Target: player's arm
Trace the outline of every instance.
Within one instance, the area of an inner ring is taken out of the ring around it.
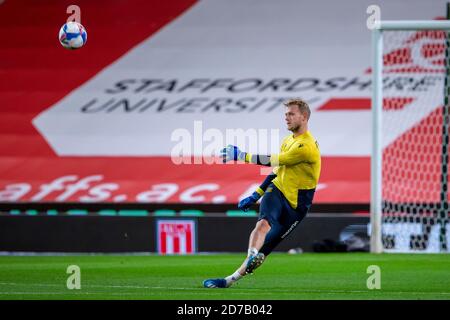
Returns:
[[[288,151],[277,154],[265,155],[252,154],[239,150],[239,148],[235,146],[228,146],[222,150],[223,162],[231,161],[233,160],[238,161],[242,161],[259,165],[270,166],[272,167],[284,165],[294,165],[307,160],[311,157],[311,151],[308,145],[304,144],[301,144],[297,147],[292,148]]]
[[[244,212],[248,211],[250,207],[258,201],[264,194],[267,188],[275,177],[276,177],[276,173],[271,173],[271,174],[267,176],[263,182],[249,197],[245,198],[239,202],[238,207],[240,209],[244,211]]]

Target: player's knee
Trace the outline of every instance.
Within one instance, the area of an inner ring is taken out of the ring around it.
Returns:
[[[267,220],[263,219],[262,219],[257,222],[256,227],[255,229],[260,232],[267,233],[270,231],[271,227]]]

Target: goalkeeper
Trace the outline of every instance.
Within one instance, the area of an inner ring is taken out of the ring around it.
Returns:
[[[263,263],[265,259],[272,251],[302,220],[306,215],[311,206],[321,170],[321,162],[320,153],[317,142],[308,129],[308,121],[310,117],[310,109],[307,103],[300,99],[292,99],[284,103],[286,107],[285,118],[288,130],[293,133],[283,139],[280,154],[264,155],[257,155],[244,152],[240,150],[235,146],[228,146],[222,150],[223,161],[242,161],[249,163],[274,167],[273,171],[252,195],[242,200],[238,206],[241,210],[246,211],[262,197],[259,218],[254,229],[250,234],[248,254],[242,265],[232,274],[228,277],[215,279],[208,279],[203,282],[205,288],[227,288],[244,276],[251,273]]]

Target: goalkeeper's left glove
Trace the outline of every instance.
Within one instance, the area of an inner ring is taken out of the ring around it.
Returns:
[[[246,156],[246,152],[241,151],[238,147],[232,145],[228,145],[227,147],[221,150],[221,155],[223,158],[223,162],[225,163],[229,161],[245,161]]]
[[[245,212],[247,212],[251,206],[257,202],[261,197],[261,195],[255,191],[255,192],[252,193],[252,195],[240,201],[238,205],[238,208]]]

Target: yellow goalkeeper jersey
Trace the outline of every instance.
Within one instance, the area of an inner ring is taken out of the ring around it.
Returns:
[[[271,166],[275,167],[273,171],[277,176],[272,182],[284,195],[294,209],[298,207],[298,196],[300,190],[313,189],[317,187],[321,169],[321,159],[319,147],[317,142],[311,133],[308,131],[294,138],[292,134],[283,139],[279,154],[275,154],[271,155]]]

